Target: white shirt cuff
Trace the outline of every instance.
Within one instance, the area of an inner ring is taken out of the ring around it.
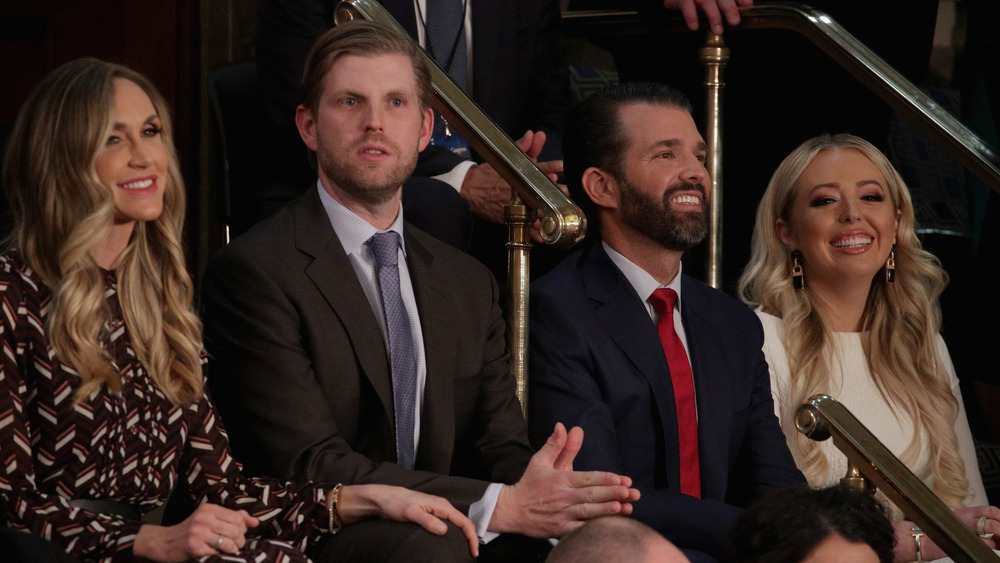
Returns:
[[[481,499],[470,506],[468,517],[475,525],[477,530],[477,534],[483,544],[488,543],[500,535],[497,533],[488,531],[488,527],[497,504],[500,492],[503,486],[501,483],[493,483],[489,485]]]
[[[461,193],[461,188],[466,175],[471,168],[476,165],[474,161],[468,160],[467,161],[463,161],[457,165],[450,171],[433,177],[450,185],[458,192]]]

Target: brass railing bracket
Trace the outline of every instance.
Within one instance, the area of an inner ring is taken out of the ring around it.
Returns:
[[[979,563],[1000,562],[1000,558],[969,529],[937,496],[862,425],[846,407],[827,395],[815,395],[798,409],[795,418],[797,428],[811,439],[820,440],[832,438],[835,446],[847,457],[849,465],[855,471],[849,471],[847,479],[853,479],[853,485],[869,491],[868,479],[878,488],[956,562]]]

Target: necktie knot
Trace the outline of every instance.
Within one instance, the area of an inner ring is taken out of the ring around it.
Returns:
[[[649,301],[660,315],[672,314],[677,300],[677,294],[673,289],[667,288],[658,288],[649,296]]]
[[[387,266],[398,266],[399,235],[394,231],[386,231],[384,232],[378,232],[370,238],[367,242],[373,253],[377,265],[380,269]]]

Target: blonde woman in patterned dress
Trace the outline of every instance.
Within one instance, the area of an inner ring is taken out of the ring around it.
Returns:
[[[155,560],[304,561],[308,544],[322,533],[370,516],[419,523],[432,533],[444,534],[447,520],[460,527],[475,554],[478,542],[472,523],[445,500],[402,488],[377,485],[335,487],[245,478],[230,454],[226,434],[203,390],[201,326],[191,307],[192,289],[180,243],[186,198],[172,142],[165,102],[149,81],[125,67],[85,58],[57,68],[36,88],[17,119],[5,160],[3,180],[16,225],[0,261],[0,518],[6,526],[41,536],[76,559],[107,561]],[[136,516],[158,507],[182,479],[199,507],[185,522],[168,527],[142,523]]]
[[[972,529],[1000,533],[1000,511],[988,504],[956,378],[946,346],[940,335],[940,310],[937,300],[947,279],[937,258],[920,247],[910,195],[901,177],[879,150],[865,140],[849,135],[825,135],[808,140],[785,158],[774,174],[758,208],[751,259],[740,280],[740,298],[756,308],[765,332],[764,352],[769,365],[776,412],[797,465],[813,488],[835,484],[846,474],[847,458],[829,442],[813,442],[794,429],[795,408],[816,393],[835,396]],[[896,528],[898,562],[918,559],[911,523],[895,507],[890,505]],[[924,540],[922,557],[926,560],[944,556],[929,540]]]

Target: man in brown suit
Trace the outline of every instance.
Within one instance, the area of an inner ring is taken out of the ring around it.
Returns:
[[[320,38],[307,61],[303,105],[297,109],[296,123],[305,144],[317,154],[318,185],[273,218],[257,225],[222,251],[206,271],[204,290],[206,333],[212,363],[211,390],[231,432],[234,450],[250,471],[290,478],[352,483],[390,483],[444,496],[476,522],[485,552],[532,538],[559,537],[594,516],[629,512],[638,495],[628,478],[602,472],[574,473],[570,467],[583,435],[558,425],[548,444],[532,456],[507,364],[497,286],[484,266],[404,223],[399,190],[431,135],[429,76],[409,41],[377,25],[357,22],[335,28]],[[470,560],[469,547],[455,529],[439,539],[409,525],[362,523],[333,536],[312,556],[351,561]]]

